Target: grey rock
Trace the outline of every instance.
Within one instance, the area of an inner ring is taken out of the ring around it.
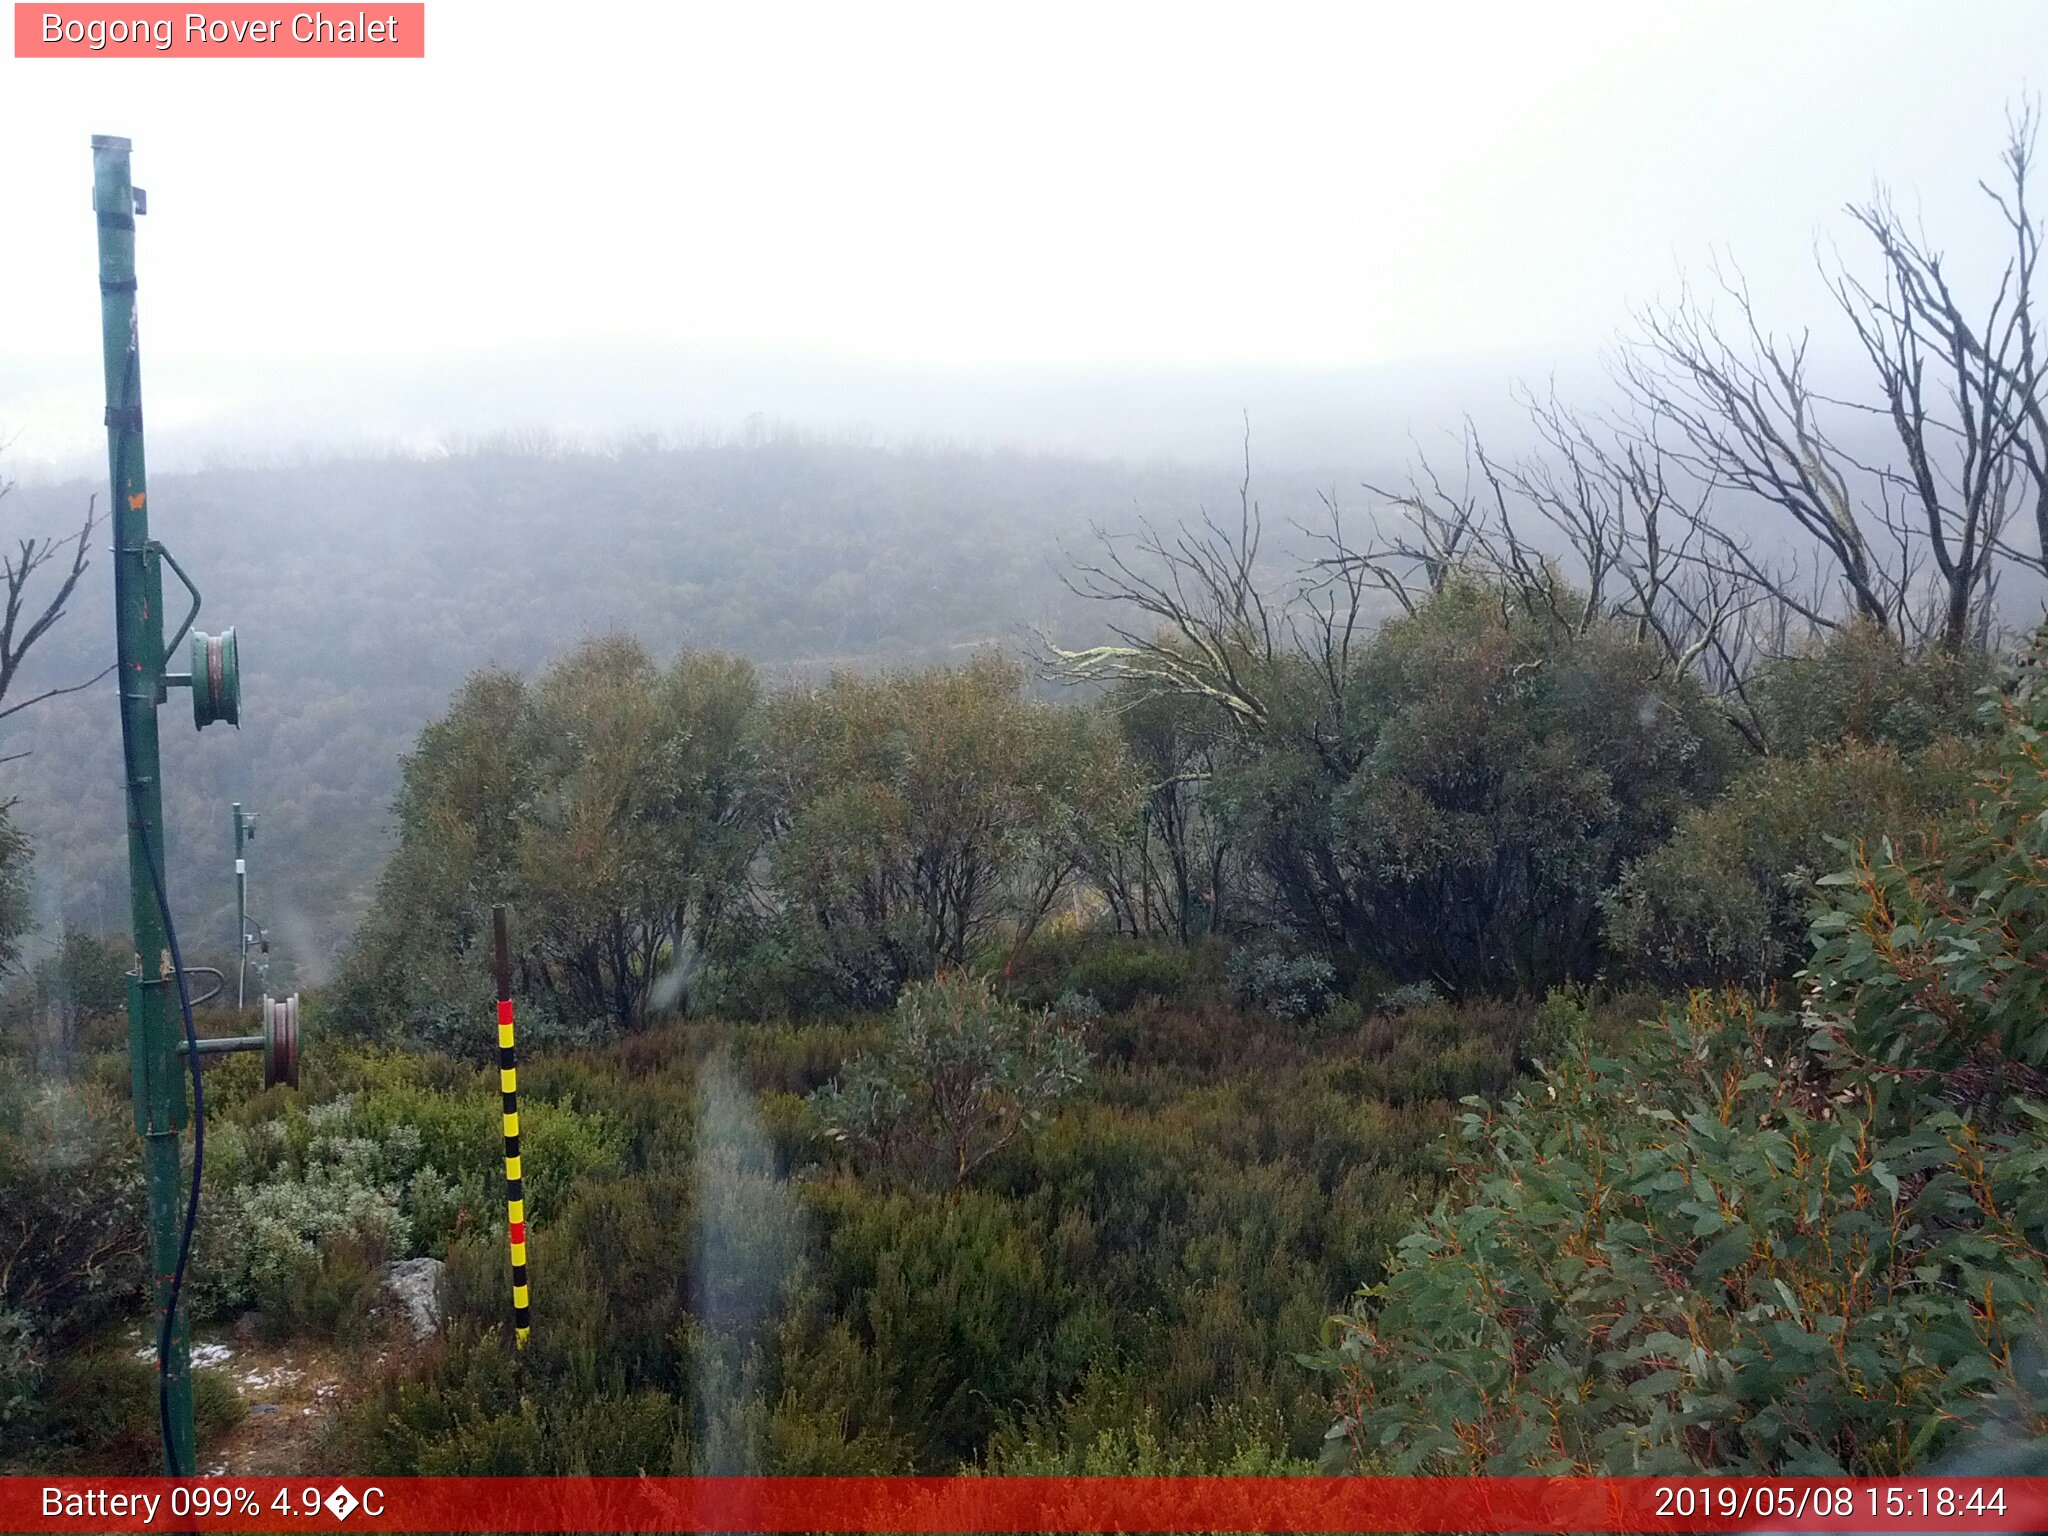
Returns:
[[[398,1306],[415,1340],[425,1340],[437,1332],[441,1322],[439,1286],[444,1265],[440,1260],[423,1257],[386,1264],[380,1272],[380,1287]]]

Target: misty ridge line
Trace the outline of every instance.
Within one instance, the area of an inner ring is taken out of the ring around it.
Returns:
[[[208,449],[202,459],[162,470],[166,480],[220,473],[329,469],[360,465],[429,465],[468,458],[616,461],[638,457],[799,448],[923,457],[1017,458],[1028,461],[1090,459],[1113,463],[1133,462],[1127,455],[1081,455],[1067,449],[1024,442],[983,442],[938,434],[887,434],[857,426],[811,426],[756,411],[737,426],[598,429],[532,424],[449,432],[427,443],[388,439],[351,442],[303,442],[267,447],[252,443]],[[23,492],[90,490],[94,477],[89,469],[59,474],[39,473],[31,460],[12,482]],[[19,436],[0,441],[0,449],[19,447]],[[1170,464],[1179,462],[1160,455],[1148,462]]]
[[[163,397],[153,463],[164,470],[410,455],[434,457],[479,443],[540,438],[601,453],[639,446],[718,447],[769,437],[918,451],[1073,455],[1221,467],[1235,462],[1241,421],[1250,414],[1266,466],[1291,472],[1342,477],[1359,456],[1360,441],[1426,435],[1475,413],[1496,432],[1512,422],[1492,409],[1517,377],[1590,375],[1590,361],[1505,353],[1343,369],[914,370],[804,360],[716,359],[596,350],[441,358],[395,374],[342,366],[322,368],[317,385],[301,384],[306,368],[157,365]],[[44,383],[60,366],[52,359],[30,373],[0,364],[0,420],[13,424],[12,474],[24,484],[94,478],[102,455],[96,405],[82,379],[67,405]]]
[[[822,434],[762,433],[758,443],[594,454],[559,437],[528,434],[440,458],[412,454],[164,474],[153,481],[151,502],[186,563],[207,570],[205,612],[235,623],[242,638],[247,707],[232,739],[168,737],[167,812],[180,920],[197,952],[222,947],[233,922],[223,807],[238,799],[266,817],[250,886],[277,921],[281,976],[317,977],[367,907],[384,854],[400,762],[470,673],[494,665],[531,673],[593,633],[630,632],[654,650],[719,649],[757,658],[768,676],[796,685],[835,669],[876,669],[953,661],[990,643],[1020,651],[1042,623],[1071,634],[1084,616],[1057,581],[1059,543],[1084,544],[1093,525],[1126,526],[1136,514],[1226,504],[1233,477],[1043,453],[998,455],[845,445]],[[7,767],[23,824],[37,843],[37,904],[45,931],[117,929],[123,908],[113,712],[99,690],[56,701],[12,722],[3,747],[32,755]],[[56,674],[105,649],[108,568],[95,558],[73,607],[33,664]],[[70,518],[84,500],[73,487],[23,486],[14,499],[26,518]]]

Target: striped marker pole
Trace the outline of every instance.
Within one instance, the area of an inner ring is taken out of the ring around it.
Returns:
[[[517,1092],[516,1058],[506,913],[503,904],[493,907],[499,1057],[503,1115],[504,1152],[507,1187],[508,1233],[512,1280],[513,1313],[517,1346],[523,1350],[530,1333],[530,1298],[528,1281],[526,1229]]]

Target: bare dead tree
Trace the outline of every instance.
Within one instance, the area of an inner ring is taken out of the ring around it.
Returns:
[[[1344,686],[1351,673],[1353,649],[1371,618],[1370,599],[1375,591],[1392,596],[1405,612],[1414,612],[1414,597],[1393,576],[1389,566],[1353,556],[1345,540],[1342,510],[1335,494],[1318,494],[1327,516],[1327,526],[1316,529],[1297,524],[1297,529],[1319,553],[1311,557],[1297,582],[1296,599],[1288,614],[1289,632],[1298,653],[1312,658],[1325,696],[1341,716]],[[1451,567],[1438,565],[1434,579],[1439,588]]]
[[[1227,527],[1205,509],[1196,521],[1167,535],[1146,520],[1134,535],[1115,535],[1098,526],[1093,529],[1099,553],[1091,558],[1068,557],[1062,580],[1073,594],[1140,616],[1108,625],[1113,643],[1077,650],[1065,650],[1045,634],[1038,637],[1059,674],[1071,681],[1136,685],[1141,694],[1171,694],[1209,699],[1243,726],[1261,726],[1271,715],[1266,691],[1281,644],[1285,620],[1263,594],[1256,574],[1263,520],[1250,494],[1249,439],[1236,528]]]
[[[1808,372],[1809,334],[1782,335],[1766,330],[1739,270],[1718,264],[1714,273],[1731,318],[1724,321],[1687,291],[1674,304],[1638,314],[1640,334],[1617,358],[1617,380],[1642,413],[1673,430],[1686,466],[1714,490],[1752,497],[1784,514],[1822,558],[1837,591],[1802,615],[1809,623],[1831,624],[1848,612],[1906,643],[1958,648],[1995,628],[1993,601],[2001,562],[2016,561],[2048,574],[2048,415],[2033,300],[2043,226],[2028,207],[2028,184],[2038,138],[2038,111],[2028,105],[2009,117],[2001,186],[1979,183],[2008,228],[2011,250],[1988,296],[1961,298],[1939,249],[1901,215],[1884,188],[1845,211],[1876,249],[1877,272],[1859,276],[1837,257],[1820,261],[1824,278],[1853,330],[1876,387],[1874,400],[1841,399],[1818,388]],[[1898,452],[1865,463],[1825,423],[1830,414],[1864,415],[1888,423]],[[2032,549],[2017,549],[2007,530],[2029,513]]]
[[[1778,509],[1823,552],[1850,611],[1902,640],[1910,606],[1910,572],[1885,559],[1884,545],[1873,547],[1870,526],[1853,499],[1847,472],[1854,468],[1823,427],[1819,412],[1823,402],[1806,374],[1810,333],[1788,339],[1765,331],[1741,274],[1717,266],[1715,276],[1737,315],[1732,333],[1688,291],[1669,307],[1644,310],[1637,317],[1642,335],[1614,356],[1615,378],[1641,414],[1673,431],[1673,457],[1711,491],[1744,494]],[[1808,617],[1825,626],[1835,622],[1835,613],[1818,609]],[[1888,519],[1882,529],[1896,545],[1902,531]]]
[[[1339,524],[1323,535],[1316,565],[1331,577],[1386,590],[1408,611],[1455,573],[1478,577],[1512,603],[1574,633],[1605,624],[1630,634],[1660,659],[1656,671],[1695,676],[1726,704],[1736,728],[1762,750],[1764,725],[1747,686],[1757,659],[1824,621],[1819,600],[1802,597],[1797,562],[1761,556],[1711,517],[1712,486],[1666,450],[1653,419],[1588,416],[1547,395],[1518,391],[1540,448],[1513,459],[1492,453],[1468,421],[1462,438],[1464,474],[1457,488],[1424,458],[1399,491],[1368,485],[1407,525],[1393,537],[1375,517],[1369,542],[1353,547]]]
[[[89,687],[113,671],[111,664],[81,682],[49,687],[24,698],[11,698],[28,654],[61,619],[90,563],[91,537],[101,521],[91,499],[78,532],[68,536],[29,536],[16,539],[13,551],[0,558],[0,583],[4,583],[4,606],[0,606],[0,720],[47,700]],[[13,491],[12,484],[0,479],[0,501]]]
[[[1391,534],[1377,516],[1372,519],[1370,540],[1355,548],[1343,540],[1334,499],[1325,502],[1332,515],[1334,548],[1317,562],[1326,571],[1350,573],[1369,581],[1411,614],[1424,597],[1441,591],[1452,576],[1470,567],[1486,535],[1483,499],[1474,482],[1476,465],[1481,457],[1476,431],[1467,421],[1463,438],[1463,479],[1456,491],[1448,487],[1428,456],[1418,451],[1406,487],[1395,489],[1366,482],[1363,488],[1397,514]]]
[[[2008,141],[2002,162],[2006,172],[2006,189],[1982,188],[2000,210],[2013,240],[2012,277],[2015,294],[2011,330],[2014,344],[2009,351],[2001,347],[1999,366],[2013,382],[2012,407],[2024,425],[2014,433],[2014,442],[2032,497],[2032,516],[2036,538],[2032,564],[2048,572],[2048,367],[2035,326],[2032,303],[2045,226],[2030,213],[2027,203],[2027,182],[2038,144],[2039,100],[2025,104],[2010,115]]]
[[[2037,120],[2031,108],[2011,118],[2001,187],[1983,187],[2012,232],[2012,253],[1990,302],[1971,310],[1957,298],[1938,251],[1900,219],[1884,194],[1849,212],[1880,254],[1881,275],[1867,281],[1838,267],[1829,280],[1874,372],[1881,404],[1854,404],[1823,393],[1809,374],[1810,335],[1770,332],[1733,264],[1716,264],[1720,314],[1684,290],[1675,304],[1639,313],[1640,334],[1610,360],[1625,405],[1614,414],[1585,415],[1549,396],[1520,395],[1540,447],[1525,456],[1501,458],[1465,423],[1461,474],[1444,474],[1422,454],[1404,486],[1365,485],[1377,502],[1357,539],[1332,495],[1323,527],[1299,529],[1314,550],[1301,581],[1271,606],[1253,577],[1261,529],[1245,483],[1236,530],[1207,517],[1171,538],[1151,527],[1074,569],[1070,590],[1135,611],[1141,622],[1112,630],[1117,644],[1052,655],[1065,675],[1134,683],[1221,703],[1246,727],[1265,723],[1276,657],[1314,662],[1338,722],[1355,639],[1384,606],[1411,613],[1461,574],[1481,578],[1501,599],[1575,631],[1616,625],[1650,649],[1659,671],[1694,676],[1722,701],[1736,730],[1766,751],[1765,721],[1750,693],[1757,666],[1846,621],[1868,622],[1904,645],[1959,646],[1992,633],[2000,563],[2018,560],[2048,575],[2048,412],[2032,303],[2041,229],[2027,202]],[[1866,464],[1833,428],[1852,410],[1890,421],[1901,454]],[[1772,509],[1798,533],[1788,550],[1744,535],[1732,517],[1741,499]],[[2036,525],[2032,552],[2017,551],[2008,535],[2025,504]]]
[[[1612,617],[1625,574],[1657,591],[1668,581],[1668,552],[1658,541],[1656,510],[1665,493],[1645,475],[1643,458],[1633,443],[1610,450],[1598,446],[1587,422],[1555,400],[1520,396],[1556,462],[1540,458],[1506,460],[1491,452],[1468,420],[1462,436],[1463,477],[1455,492],[1426,455],[1420,455],[1404,489],[1365,484],[1400,520],[1400,530],[1390,538],[1380,517],[1372,519],[1372,539],[1358,548],[1332,537],[1318,563],[1329,571],[1362,571],[1411,613],[1422,597],[1440,590],[1453,573],[1485,577],[1522,605],[1576,631]],[[1623,571],[1643,533],[1647,571]],[[1559,563],[1566,554],[1576,559],[1568,572]],[[1645,515],[1631,520],[1631,500]]]
[[[1543,450],[1511,463],[1494,465],[1493,478],[1542,521],[1570,553],[1577,627],[1607,624],[1631,635],[1660,659],[1659,672],[1694,676],[1727,706],[1733,725],[1759,749],[1764,748],[1763,721],[1747,686],[1770,623],[1786,629],[1799,608],[1794,573],[1781,561],[1763,559],[1711,517],[1711,488],[1673,462],[1651,422],[1585,416],[1560,402],[1553,391],[1548,396],[1520,395]],[[1554,604],[1558,581],[1546,582],[1545,602]],[[1511,502],[1505,492],[1500,500],[1504,520]]]
[[[1872,240],[1881,258],[1881,277],[1873,284],[1836,265],[1830,284],[1873,369],[1883,398],[1882,410],[1897,437],[1905,466],[1869,468],[1886,506],[1885,523],[1913,530],[1915,550],[1932,566],[1923,628],[1929,638],[1954,650],[1985,628],[2000,558],[2014,558],[2048,571],[2048,425],[2033,320],[2033,283],[2042,231],[2027,209],[2028,181],[2037,141],[2036,113],[2029,105],[2009,117],[2004,188],[1979,185],[2000,210],[2014,241],[1994,292],[1974,319],[1958,298],[1939,251],[1900,215],[1884,187],[1847,213]],[[2008,522],[2023,511],[2032,513],[2034,548],[2023,554],[2005,539]]]

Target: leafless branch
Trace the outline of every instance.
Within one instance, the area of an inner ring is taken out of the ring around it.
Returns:
[[[64,538],[31,536],[17,540],[14,552],[0,561],[0,652],[0,720],[50,698],[91,687],[112,670],[110,666],[81,683],[52,688],[11,704],[5,702],[30,651],[60,619],[90,563],[90,538],[99,524],[95,501],[89,500],[82,526],[76,534]],[[37,578],[46,567],[52,567],[57,583],[45,599],[31,591],[41,585]],[[0,500],[11,492],[12,485],[0,481]]]

